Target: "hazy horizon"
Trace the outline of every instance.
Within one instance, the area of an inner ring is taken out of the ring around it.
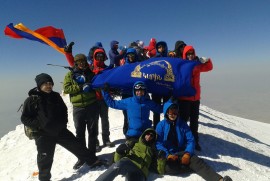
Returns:
[[[214,68],[211,72],[201,73],[201,83],[202,91],[201,104],[205,105],[213,109],[227,114],[270,124],[270,114],[268,110],[270,107],[270,85],[267,85],[263,80],[269,76],[270,76],[266,63],[261,63],[258,70],[251,68],[258,65],[254,63],[246,63],[249,64],[247,68],[241,67],[236,63],[227,65],[222,63],[215,62],[214,57],[213,60]],[[35,83],[34,79],[36,74],[28,75],[25,74],[23,78],[27,81],[18,81],[15,79],[9,81],[9,87],[2,87],[0,99],[1,115],[0,121],[1,125],[0,132],[0,137],[15,129],[16,125],[21,124],[20,119],[20,112],[17,112],[19,106],[23,103],[27,96],[28,92],[31,88],[35,87]],[[49,73],[53,77],[55,84],[54,91],[61,93],[62,89],[62,82],[67,71],[66,69],[59,67],[49,67],[46,64],[37,71]],[[20,92],[16,91],[16,87],[20,87]],[[253,75],[250,75],[249,71],[252,71]],[[4,96],[2,95],[16,95],[14,96]],[[5,81],[0,78],[1,82]],[[13,89],[13,93],[9,91]]]
[[[109,1],[87,1],[83,0],[73,1],[68,0],[48,1],[41,1],[37,4],[31,1],[12,0],[14,1],[1,1],[0,22],[0,27],[2,31],[0,35],[0,80],[1,84],[0,91],[0,125],[0,136],[15,128],[15,125],[20,123],[20,114],[16,112],[27,96],[28,90],[35,86],[34,78],[38,74],[44,72],[50,74],[55,81],[55,91],[61,91],[61,84],[67,71],[65,68],[47,66],[48,63],[68,66],[65,56],[51,47],[38,42],[25,39],[15,39],[4,35],[4,28],[11,23],[16,24],[21,23],[32,30],[47,26],[52,26],[63,30],[67,43],[74,41],[73,54],[83,53],[88,54],[90,48],[97,42],[101,42],[108,55],[111,40],[118,40],[120,45],[127,46],[133,41],[142,40],[147,47],[151,38],[156,38],[157,41],[166,41],[169,50],[174,50],[176,40],[183,40],[187,45],[191,45],[195,48],[197,56],[206,56],[212,59],[214,67],[212,71],[201,74],[202,97],[201,103],[221,112],[257,121],[269,123],[270,94],[269,71],[270,63],[268,54],[270,47],[270,24],[268,19],[270,15],[270,1],[257,1],[249,0],[229,1],[201,0],[183,1],[175,0],[151,2],[141,0],[136,1],[140,6],[125,0]],[[134,7],[132,11],[130,6]]]

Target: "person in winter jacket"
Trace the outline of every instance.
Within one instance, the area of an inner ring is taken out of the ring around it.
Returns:
[[[126,144],[122,144],[117,148],[115,153],[114,158],[115,163],[109,167],[106,171],[99,176],[96,181],[109,181],[114,180],[115,177],[119,175],[123,175],[127,181],[146,181],[150,170],[158,171],[156,161],[161,165],[165,163],[166,160],[162,159],[158,159],[156,156],[156,151],[155,147],[156,135],[157,137],[155,130],[151,129],[147,129],[141,135],[138,142],[132,147]],[[163,173],[158,172],[161,174]]]
[[[110,135],[109,127],[108,107],[105,102],[101,93],[101,91],[97,90],[96,89],[96,93],[97,101],[98,111],[96,119],[97,124],[96,125],[96,133],[97,131],[96,139],[97,141],[96,146],[96,150],[97,152],[101,151],[101,147],[98,140],[98,133],[99,129],[98,127],[99,117],[101,118],[102,136],[103,145],[106,146],[110,147],[114,147],[116,145],[112,142],[111,142],[109,137]],[[107,64],[106,66],[104,62],[106,59],[106,54],[104,50],[105,49],[97,48],[93,53],[93,70],[92,70],[95,74],[96,75],[98,74],[106,68],[107,68]]]
[[[123,65],[127,65],[129,64],[138,62],[138,58],[136,49],[132,48],[128,48],[126,53],[124,57],[125,61],[125,64]],[[128,120],[127,111],[125,110],[123,110],[124,122],[123,129],[123,133],[125,136],[128,129]],[[122,99],[125,99],[133,96],[133,93],[131,92],[129,93],[123,93],[122,95]]]
[[[173,103],[171,99],[164,104],[163,110],[164,116],[164,120],[158,123],[156,130],[158,136],[156,144],[156,147],[159,152],[164,152],[166,159],[166,165],[163,167],[165,174],[169,174],[172,175],[190,172],[194,172],[196,173],[206,180],[216,181],[223,180],[231,181],[231,177],[225,176],[224,178],[213,170],[208,164],[194,154],[195,141],[191,131],[187,123],[178,116],[179,112],[177,103]]]
[[[144,47],[146,56],[149,58],[155,57],[156,55],[156,40],[155,38],[151,38],[149,44],[149,45]]]
[[[93,67],[93,59],[94,53],[96,49],[102,49],[105,51],[101,42],[96,42],[89,50],[89,52],[87,57],[88,63],[89,61],[90,69],[94,68]],[[106,54],[105,52],[105,59],[104,61],[106,61],[108,58]]]
[[[200,73],[203,72],[207,72],[212,70],[213,69],[213,65],[211,60],[212,59],[203,57],[201,58],[196,57],[195,49],[191,46],[185,46],[183,53],[183,59],[186,61],[200,61],[201,63],[194,68],[192,74],[192,86],[195,88],[196,92],[195,96],[187,97],[179,97],[179,102],[180,116],[183,120],[188,121],[189,119],[190,123],[190,127],[196,142],[195,149],[199,151],[201,150],[201,148],[199,144],[198,125],[199,114],[200,98],[201,91],[200,82]]]
[[[25,100],[23,110],[21,117],[22,123],[27,126],[38,130],[35,136],[35,141],[37,148],[37,161],[39,172],[39,180],[45,181],[49,181],[51,177],[50,171],[53,163],[53,160],[56,144],[58,144],[62,146],[72,153],[81,160],[91,166],[98,161],[96,155],[89,151],[85,146],[81,144],[71,132],[67,129],[68,115],[67,108],[61,97],[58,93],[53,91],[53,87],[54,83],[50,75],[43,73],[37,75],[35,79],[37,86],[28,92],[29,97]],[[33,96],[37,97],[34,102]]]
[[[118,46],[119,42],[115,40],[113,40],[112,42],[111,40],[110,46],[111,48],[109,52],[110,63],[110,67],[111,66],[115,67],[120,66],[120,60],[124,57],[125,53],[125,50],[121,50],[119,54],[118,50]]]
[[[174,52],[174,57],[177,58],[183,58],[183,52],[184,48],[186,45],[187,44],[183,41],[180,40],[176,41],[175,46],[175,48],[173,52]]]
[[[96,120],[98,104],[97,105],[96,95],[95,91],[91,89],[91,81],[95,74],[90,70],[87,60],[86,56],[83,54],[78,54],[74,57],[75,65],[72,71],[68,72],[64,78],[63,89],[65,94],[69,94],[71,102],[73,106],[73,117],[76,130],[76,136],[82,145],[86,147],[86,143],[85,132],[87,127],[88,133],[88,148],[94,156],[96,153],[96,134],[97,136],[96,129]],[[79,160],[74,166],[74,168],[79,168],[84,164],[84,160]]]
[[[147,59],[148,59],[148,58],[145,53],[144,50],[143,46],[144,44],[142,41],[138,40],[135,42],[131,42],[129,46],[129,48],[132,48],[136,50],[136,54],[137,58],[136,58],[138,62],[141,62]]]
[[[156,43],[156,56],[154,57],[168,57],[168,50],[167,43],[164,41],[160,41]]]
[[[161,41],[156,44],[156,52],[157,52],[155,57],[168,57],[168,50],[167,43],[163,41]],[[154,94],[152,94],[152,100],[158,104],[164,104],[169,99],[171,95],[166,95],[162,96]],[[159,121],[160,123],[160,114],[156,113],[154,113],[153,116],[153,126],[155,130],[157,124],[158,124]]]
[[[134,141],[132,140],[137,141],[142,133],[148,128],[151,128],[152,124],[151,120],[149,120],[150,111],[161,113],[162,111],[162,106],[157,104],[148,98],[148,96],[144,82],[139,81],[134,84],[133,89],[133,97],[125,98],[127,99],[117,100],[113,100],[105,88],[102,92],[104,97],[105,101],[109,107],[116,109],[122,110],[126,110],[127,111],[128,123],[128,129],[125,136],[126,136],[127,140]]]

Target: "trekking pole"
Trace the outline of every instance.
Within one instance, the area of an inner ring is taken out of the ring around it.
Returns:
[[[20,111],[23,106],[23,104],[21,104],[17,111],[18,113]]]
[[[68,70],[73,71],[73,69],[71,67],[67,66],[58,65],[52,64],[46,64],[52,66],[62,67],[66,69],[70,69]]]

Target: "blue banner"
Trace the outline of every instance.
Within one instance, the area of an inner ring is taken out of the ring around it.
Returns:
[[[138,81],[143,81],[147,86],[147,92],[159,95],[173,95],[177,97],[182,96],[195,96],[195,89],[191,86],[193,68],[201,62],[183,60],[178,58],[162,57],[156,57],[140,62],[129,64],[114,68],[110,68],[106,69],[99,74],[95,76],[92,82],[92,87],[95,89],[102,88],[106,82],[109,84],[111,88],[115,88],[120,90],[125,93],[131,93],[132,91],[133,84]]]

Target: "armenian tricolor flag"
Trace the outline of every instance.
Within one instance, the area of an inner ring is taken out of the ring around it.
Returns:
[[[7,25],[4,31],[5,35],[10,36],[10,37],[20,39],[25,38],[30,40],[37,41],[43,43],[52,47],[61,53],[65,54],[64,50],[64,46],[66,46],[67,45],[63,30],[62,29],[58,29],[51,26],[49,26],[43,27],[33,31],[29,29],[21,23],[18,24],[14,26],[13,23],[9,23],[11,24]]]

